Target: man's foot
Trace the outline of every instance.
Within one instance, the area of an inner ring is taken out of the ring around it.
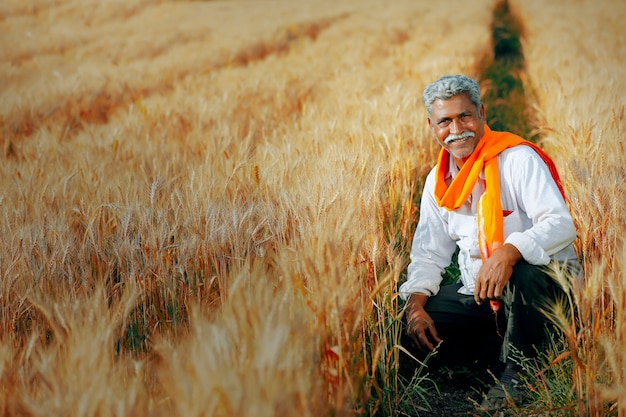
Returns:
[[[487,393],[480,406],[480,410],[492,412],[503,408],[520,405],[523,399],[523,390],[521,384],[520,372],[511,364],[507,364],[500,378],[498,383],[494,384]]]

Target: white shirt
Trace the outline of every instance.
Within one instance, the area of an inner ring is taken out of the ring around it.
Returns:
[[[520,252],[527,263],[535,265],[546,265],[552,260],[577,262],[576,252],[572,244],[576,236],[575,225],[558,188],[542,158],[530,146],[520,145],[505,150],[498,155],[498,163],[504,221],[504,232],[505,242],[514,245]],[[442,279],[441,273],[449,265],[457,244],[459,248],[458,260],[462,286],[459,293],[473,295],[477,274],[482,264],[478,242],[477,217],[477,202],[485,189],[484,172],[480,175],[469,199],[457,210],[452,211],[438,206],[434,196],[436,166],[426,177],[420,208],[420,216],[413,239],[410,260],[407,270],[407,281],[400,286],[400,297],[406,299],[412,292],[433,295],[438,293]],[[446,180],[448,185],[458,173],[457,164],[451,159]]]

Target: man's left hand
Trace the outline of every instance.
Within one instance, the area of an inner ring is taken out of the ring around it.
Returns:
[[[484,262],[478,273],[474,293],[474,297],[477,304],[493,299],[501,299],[504,288],[512,274],[513,267],[518,261],[522,259],[522,255],[516,247],[510,244],[504,244],[493,251],[492,256]]]

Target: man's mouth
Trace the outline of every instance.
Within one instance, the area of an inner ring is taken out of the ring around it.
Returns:
[[[464,132],[458,135],[453,134],[449,134],[444,141],[444,144],[448,145],[451,144],[461,143],[466,141],[470,138],[474,137],[474,133],[472,132]]]
[[[467,141],[469,138],[467,137],[465,138],[454,139],[447,141],[446,140],[446,144],[455,144]]]

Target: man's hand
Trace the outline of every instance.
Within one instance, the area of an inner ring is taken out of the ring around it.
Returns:
[[[512,274],[513,267],[518,261],[522,259],[522,255],[516,247],[510,244],[506,244],[495,249],[490,257],[483,264],[478,273],[474,293],[474,297],[477,304],[493,299],[498,299],[502,297],[503,291]]]
[[[411,339],[417,348],[424,352],[431,352],[435,347],[433,341],[438,344],[441,340],[438,335],[432,319],[428,313],[423,309],[429,296],[422,294],[411,294],[408,300],[405,314],[407,315],[407,334]]]

